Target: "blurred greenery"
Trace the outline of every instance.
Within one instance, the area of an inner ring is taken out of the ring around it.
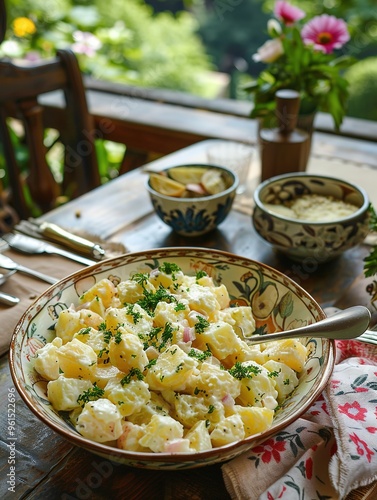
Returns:
[[[377,57],[370,57],[358,62],[348,70],[345,75],[350,84],[349,91],[350,91],[350,95],[348,103],[348,115],[354,117],[377,121],[377,93],[376,89],[377,75]]]

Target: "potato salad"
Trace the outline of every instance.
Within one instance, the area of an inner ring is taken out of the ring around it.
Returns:
[[[217,286],[205,272],[200,271],[194,276],[185,275],[176,264],[166,262],[149,273],[136,273],[128,279],[115,284],[108,279],[100,280],[80,297],[80,304],[61,310],[55,326],[56,338],[37,351],[34,368],[47,382],[47,396],[56,411],[65,413],[80,434],[91,440],[134,452],[177,453],[199,452],[226,445],[264,431],[270,427],[276,410],[298,384],[297,375],[303,368],[307,355],[306,347],[297,340],[286,340],[254,345],[247,344],[256,329],[250,306],[230,306],[229,292],[223,284]]]

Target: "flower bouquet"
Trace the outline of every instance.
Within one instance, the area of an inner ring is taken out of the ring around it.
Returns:
[[[254,94],[254,107],[251,114],[253,118],[268,118],[274,116],[276,91],[283,88],[295,89],[300,93],[301,101],[300,114],[310,114],[320,111],[326,112],[332,115],[336,129],[340,127],[345,113],[348,94],[348,83],[341,72],[355,62],[354,58],[341,54],[336,55],[334,51],[340,49],[349,41],[350,37],[347,26],[344,20],[325,14],[317,16],[304,23],[305,12],[285,1],[279,0],[275,5],[274,14],[275,18],[268,21],[268,32],[271,38],[258,51],[253,57],[254,61],[268,63],[266,69],[262,71],[256,80],[245,86],[245,90]]]

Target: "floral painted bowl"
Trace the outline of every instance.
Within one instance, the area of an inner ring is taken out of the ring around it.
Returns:
[[[368,195],[362,188],[341,179],[320,175],[313,175],[305,173],[291,173],[271,178],[260,184],[254,193],[255,206],[252,217],[252,221],[257,233],[275,249],[296,261],[310,260],[318,264],[329,261],[362,242],[368,233],[369,229],[369,202]],[[331,198],[357,207],[352,214],[332,217],[332,220],[322,221],[306,221],[281,213],[276,213],[271,207],[291,202],[304,195],[318,195]]]
[[[219,193],[215,194],[198,197],[175,197],[162,194],[151,187],[150,180],[147,181],[146,186],[155,211],[158,216],[162,221],[173,229],[176,233],[184,236],[193,237],[199,236],[207,233],[213,230],[226,219],[231,209],[239,182],[237,175],[232,171],[224,167],[205,164],[201,165],[196,164],[194,165],[181,165],[174,167],[170,167],[164,171],[182,167],[195,169],[198,167],[217,170],[221,172],[226,182],[227,188]]]
[[[72,274],[51,287],[36,300],[24,314],[15,328],[10,347],[10,367],[15,386],[25,402],[37,417],[56,432],[74,444],[106,458],[134,467],[167,470],[193,468],[226,461],[235,457],[262,442],[268,437],[281,430],[304,413],[322,392],[331,374],[334,363],[334,341],[317,338],[304,339],[308,349],[308,356],[300,376],[298,385],[277,411],[271,426],[268,430],[230,444],[205,451],[190,453],[151,453],[133,452],[116,448],[107,443],[98,443],[82,437],[64,415],[54,410],[47,398],[46,382],[34,369],[36,349],[55,339],[54,325],[59,312],[79,302],[79,297],[101,279],[108,278],[116,284],[129,278],[131,274],[148,272],[166,262],[177,264],[185,274],[196,276],[199,271],[204,271],[213,278],[215,285],[224,284],[228,290],[232,304],[251,305],[257,327],[269,332],[306,325],[323,319],[325,315],[314,299],[291,279],[264,264],[228,253],[204,248],[187,248],[158,249],[129,254],[101,262]]]

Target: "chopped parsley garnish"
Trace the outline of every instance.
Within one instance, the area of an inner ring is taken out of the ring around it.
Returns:
[[[203,277],[208,275],[207,274],[205,271],[201,270],[199,270],[196,274],[196,281],[197,281]]]
[[[272,371],[268,373],[268,377],[270,378],[274,377],[278,377],[281,371],[281,370],[277,371]]]
[[[156,364],[157,360],[157,358],[153,359],[151,359],[148,364],[144,367],[145,371],[147,369],[149,369]]]
[[[132,379],[143,380],[144,376],[141,371],[137,368],[132,368],[126,376],[122,378],[120,382],[122,386],[123,386],[130,383]]]
[[[163,301],[168,303],[177,302],[177,299],[172,295],[161,285],[154,293],[144,289],[144,297],[136,302],[145,310],[149,313],[153,313],[159,302]]]
[[[109,343],[112,337],[112,332],[110,330],[106,330],[104,331],[103,332],[103,337],[105,342],[108,343]]]
[[[77,401],[83,408],[88,401],[94,401],[100,398],[104,395],[104,390],[100,388],[94,383],[93,387],[84,392],[78,396]]]
[[[119,330],[117,330],[114,336],[114,340],[116,344],[119,344],[122,340],[122,332]]]
[[[203,333],[205,329],[206,328],[210,326],[210,323],[206,319],[199,315],[197,315],[197,322],[195,325],[195,332],[198,333]]]
[[[132,316],[134,324],[137,324],[142,317],[140,311],[135,311],[134,308],[135,304],[129,304],[127,307],[127,314]]]
[[[206,351],[202,351],[196,350],[192,348],[188,353],[188,356],[192,357],[198,360],[203,362],[204,361],[212,355],[208,345],[207,344],[207,349]]]
[[[289,385],[290,383],[290,382],[289,378],[286,378],[283,382],[284,385]]]
[[[99,358],[100,358],[104,355],[102,354],[108,354],[109,352],[110,351],[106,348],[104,348],[100,350],[97,356]]]
[[[144,288],[145,288],[145,284],[148,282],[149,276],[148,274],[144,273],[136,273],[131,277],[131,281],[132,280],[139,284]]]
[[[243,365],[239,362],[236,362],[235,364],[229,371],[230,374],[237,379],[240,380],[247,378],[251,379],[255,375],[259,375],[257,374],[261,373],[262,369],[257,366],[250,364],[252,365]]]
[[[186,308],[185,304],[184,304],[180,302],[178,302],[174,309],[176,312],[185,310]]]
[[[158,269],[162,272],[168,275],[172,275],[172,279],[174,280],[176,279],[175,274],[177,272],[181,271],[181,269],[177,264],[173,263],[164,262]]]
[[[215,406],[213,405],[209,405],[208,413],[210,414],[214,412],[215,408]]]
[[[91,331],[91,327],[88,327],[84,328],[79,331],[79,335],[85,335],[90,333]]]
[[[98,326],[98,330],[101,331],[105,331],[106,329],[106,324],[107,323],[103,322]]]

